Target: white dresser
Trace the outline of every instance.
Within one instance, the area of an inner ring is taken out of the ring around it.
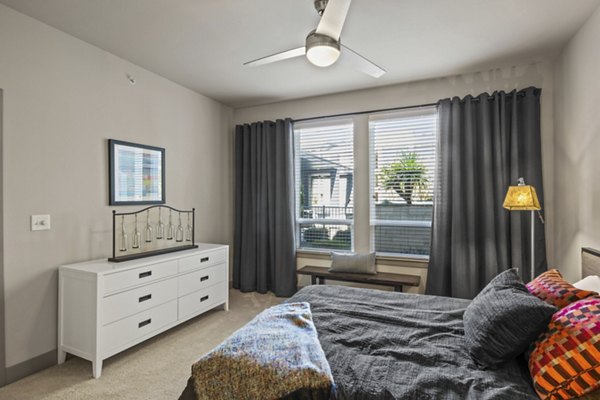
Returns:
[[[93,377],[98,378],[101,374],[103,360],[202,313],[221,305],[228,311],[228,245],[200,244],[198,248],[130,261],[117,263],[100,260],[61,266],[59,270],[58,355],[59,363],[63,363],[67,353],[92,361]]]

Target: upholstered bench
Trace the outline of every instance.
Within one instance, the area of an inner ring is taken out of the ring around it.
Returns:
[[[390,273],[378,272],[375,274],[369,274],[338,272],[330,272],[328,268],[313,266],[305,266],[297,271],[298,274],[311,276],[311,284],[324,284],[325,279],[331,280],[371,284],[388,286],[392,286],[396,292],[403,292],[403,286],[409,286],[418,287],[420,284],[420,276],[412,275]]]

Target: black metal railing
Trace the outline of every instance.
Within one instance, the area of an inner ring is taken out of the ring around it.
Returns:
[[[353,207],[331,206],[320,205],[318,206],[314,206],[302,207],[301,214],[301,218],[314,219],[353,219]]]
[[[346,250],[350,250],[352,246],[351,228],[346,225],[325,224],[315,223],[299,224],[300,242],[300,247],[304,248],[327,249],[331,250],[335,249]]]

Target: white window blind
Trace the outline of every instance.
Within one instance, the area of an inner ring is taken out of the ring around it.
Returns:
[[[353,222],[353,184],[354,172],[353,121],[347,118],[341,119],[334,119],[306,121],[294,123],[296,170],[296,206],[298,247],[306,249],[353,250],[352,228]]]
[[[369,116],[370,148],[370,172],[371,194],[370,218],[372,247],[377,253],[413,256],[429,256],[432,213],[436,139],[437,131],[437,110],[434,106],[420,109],[373,115]]]

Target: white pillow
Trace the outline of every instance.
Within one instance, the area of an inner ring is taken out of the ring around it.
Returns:
[[[375,252],[365,254],[341,253],[331,252],[332,263],[329,272],[344,272],[353,273],[376,274],[376,257]]]
[[[596,291],[594,292],[600,293],[600,276],[595,275],[591,275],[573,284],[576,288],[583,290]]]

